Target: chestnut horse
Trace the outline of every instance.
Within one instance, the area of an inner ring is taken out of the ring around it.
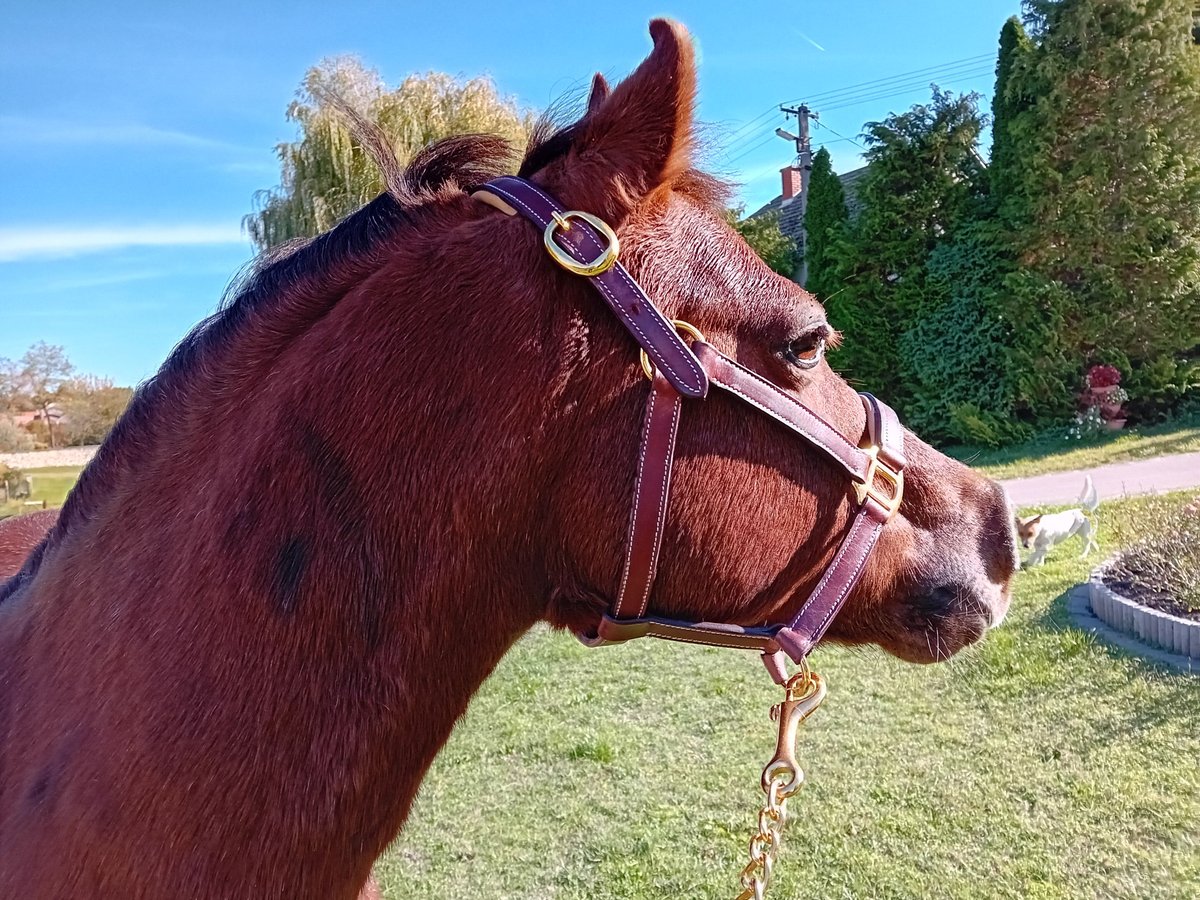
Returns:
[[[22,515],[0,519],[0,578],[6,578],[17,573],[32,550],[39,544],[56,521],[59,514],[58,509],[48,509]]]
[[[619,586],[646,386],[632,341],[586,282],[550,264],[536,230],[468,195],[507,164],[499,140],[475,137],[438,144],[388,181],[392,189],[325,235],[262,268],[224,309],[191,333],[137,396],[71,494],[55,527],[0,597],[0,898],[353,897],[405,818],[422,777],[478,687],[513,642],[539,620],[584,632],[594,629]],[[612,92],[598,78],[585,116],[527,152],[520,173],[574,209],[591,211],[619,230],[622,261],[668,316],[693,322],[715,347],[760,373],[856,441],[866,422],[861,400],[825,363],[800,365],[832,331],[816,299],[767,268],[721,219],[722,188],[692,168],[693,46],[680,26],[654,21],[652,54]],[[688,403],[679,428],[673,491],[650,608],[661,616],[749,625],[788,620],[830,560],[857,505],[842,473],[820,452],[739,401],[719,394]],[[876,644],[910,661],[936,661],[977,639],[1005,613],[1016,554],[1002,489],[907,435],[907,491],[865,574],[830,628],[835,641]]]

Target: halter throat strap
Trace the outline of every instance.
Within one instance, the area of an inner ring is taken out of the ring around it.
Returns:
[[[617,600],[594,634],[579,635],[584,644],[598,646],[648,636],[692,643],[760,651],[772,677],[781,684],[786,678],[783,653],[800,663],[822,637],[861,576],[886,522],[896,513],[903,495],[904,433],[892,409],[868,393],[860,394],[867,413],[863,449],[786,391],[728,357],[702,339],[688,344],[617,260],[618,238],[605,223],[585,213],[565,210],[536,184],[509,175],[488,183],[474,196],[510,215],[524,215],[540,227],[547,250],[559,265],[588,279],[649,359],[650,386],[639,448],[637,480]],[[857,507],[836,554],[813,591],[789,623],[754,627],[666,619],[647,614],[669,503],[676,437],[684,398],[704,399],[713,383],[806,440],[848,475]]]

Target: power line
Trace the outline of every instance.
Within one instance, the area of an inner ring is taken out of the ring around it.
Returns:
[[[725,159],[725,165],[729,165],[763,147],[777,139],[775,134],[772,133],[759,143],[743,151],[736,156]]]
[[[875,89],[899,80],[909,80],[920,75],[922,79],[940,74],[945,70],[961,68],[965,66],[976,67],[986,60],[990,65],[995,59],[994,54],[982,54],[978,56],[961,59],[863,82],[814,94],[801,98],[793,98],[783,103],[790,103],[802,100],[806,102],[825,102],[840,99],[839,95],[859,92],[865,89]]]
[[[759,140],[763,133],[763,129],[770,130],[773,134],[774,126],[786,124],[785,119],[779,108],[775,107],[773,111],[777,118],[765,120],[759,125],[738,138],[733,140],[722,141],[723,153],[728,154],[736,151],[752,142]]]
[[[731,139],[761,120],[774,114],[778,114],[779,109],[777,104],[774,104],[753,118],[745,123],[729,135]]]
[[[862,149],[868,149],[855,139],[841,134],[830,126],[821,122],[818,118],[816,121],[819,128],[823,128],[838,136],[841,140],[848,141],[858,146]],[[833,141],[825,143],[835,143],[838,141]]]
[[[862,82],[813,94],[806,98],[794,98],[783,103],[797,102],[802,99],[811,104],[821,104],[824,109],[842,108],[879,99],[887,99],[939,78],[973,77],[991,71],[994,55],[982,54]],[[745,121],[724,137],[728,153],[757,139],[758,126],[766,119],[778,113],[778,106],[773,105]],[[985,60],[988,64],[986,70],[980,66]]]
[[[803,98],[811,107],[820,104],[821,111],[833,111],[905,95],[933,81],[948,79],[957,81],[990,73],[994,67],[994,54],[982,54],[829,90],[784,103],[794,102]],[[779,106],[772,106],[746,121],[726,137],[724,155],[729,164],[748,155],[770,143],[772,135],[760,139],[762,122],[779,113]],[[865,149],[857,140],[845,136],[826,125],[821,125],[841,138]]]
[[[878,100],[888,99],[908,94],[920,87],[924,86],[924,82],[915,82],[903,85],[896,85],[891,89],[875,94],[851,97],[842,102],[821,105],[821,111],[827,111],[849,108]],[[950,77],[954,81],[981,76],[991,72],[991,67],[975,71],[965,71]]]

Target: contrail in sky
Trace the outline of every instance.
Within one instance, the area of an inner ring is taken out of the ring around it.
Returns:
[[[814,47],[822,52],[826,52],[826,49],[814,40],[799,30],[793,29],[799,36]]]

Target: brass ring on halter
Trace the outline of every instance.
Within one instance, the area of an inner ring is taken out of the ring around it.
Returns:
[[[696,327],[682,320],[672,320],[672,325],[693,342],[698,341],[706,341],[703,333]],[[649,380],[653,381],[655,369],[644,349],[640,351],[641,366],[644,373]]]
[[[568,211],[561,213],[556,212],[552,214],[552,220],[544,230],[544,244],[552,259],[564,268],[575,274],[586,276],[596,276],[606,271],[616,263],[619,251],[619,242],[615,233],[609,225],[597,217],[583,211]],[[584,221],[593,228],[608,242],[608,246],[591,262],[582,263],[570,256],[554,239],[554,235],[560,227],[564,232],[570,230],[570,222],[572,218]]]

